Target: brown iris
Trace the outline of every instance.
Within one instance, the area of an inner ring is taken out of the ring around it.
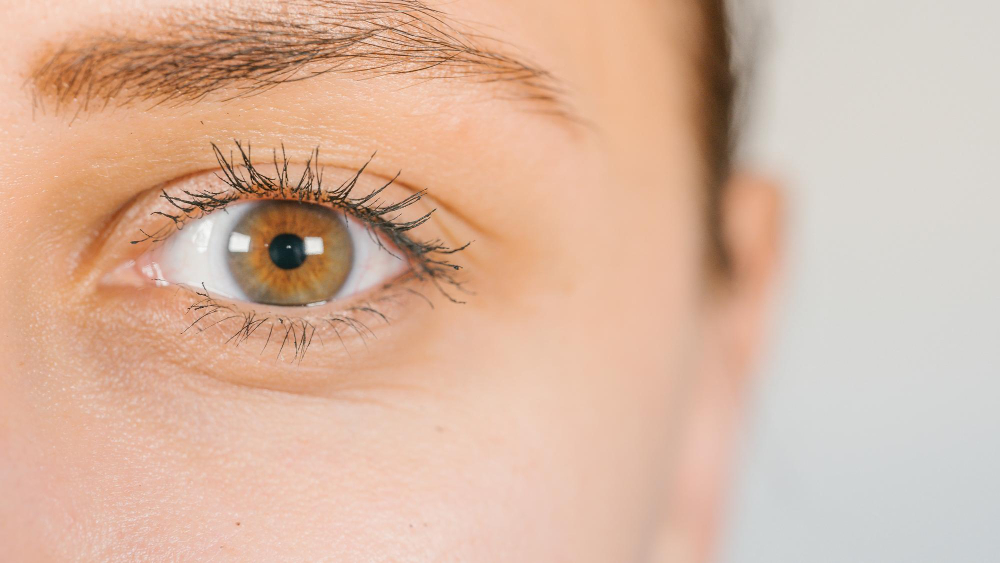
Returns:
[[[296,306],[331,300],[342,287],[350,272],[353,259],[352,241],[345,222],[338,213],[328,207],[291,201],[268,201],[257,203],[242,217],[229,235],[228,246],[228,266],[235,280],[250,300],[266,304]]]

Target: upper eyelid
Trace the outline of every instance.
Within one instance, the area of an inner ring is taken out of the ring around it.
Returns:
[[[329,193],[322,185],[323,166],[318,164],[319,148],[315,149],[306,160],[298,180],[292,181],[291,163],[282,146],[280,161],[277,148],[273,152],[273,158],[270,164],[264,166],[253,161],[249,142],[245,145],[237,140],[236,145],[242,162],[237,162],[234,152],[227,158],[216,144],[212,144],[213,151],[219,164],[216,168],[187,175],[181,180],[213,173],[221,183],[218,188],[184,189],[178,192],[165,186],[159,189],[159,196],[167,205],[151,214],[172,220],[167,226],[182,227],[188,221],[199,218],[209,213],[223,210],[229,205],[243,199],[289,199],[315,203],[321,203],[320,199]],[[373,155],[336,189],[344,196],[348,198],[375,156]],[[151,233],[142,232],[143,236],[132,244],[161,239],[161,232]],[[395,177],[383,184],[382,189],[396,183]],[[275,173],[272,177],[265,169],[274,166]]]

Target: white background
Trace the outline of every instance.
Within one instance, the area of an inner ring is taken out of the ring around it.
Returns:
[[[786,271],[772,345],[753,398],[721,556],[723,563],[1000,562],[1000,171],[1000,2],[979,0],[770,0],[747,153],[787,179],[790,206]]]

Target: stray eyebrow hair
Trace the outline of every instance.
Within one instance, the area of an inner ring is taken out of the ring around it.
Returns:
[[[346,74],[358,79],[407,74],[429,79],[458,78],[505,85],[512,98],[540,103],[544,112],[566,115],[570,113],[563,101],[562,91],[552,74],[501,50],[503,43],[463,29],[444,13],[416,0],[308,0],[281,4],[281,11],[257,11],[248,16],[220,12],[201,19],[181,16],[154,26],[156,32],[147,38],[107,33],[69,41],[42,56],[29,77],[37,107],[47,99],[55,100],[56,110],[72,105],[80,111],[141,103],[180,105],[197,102],[221,91],[226,100],[260,93],[278,85],[330,73]]]

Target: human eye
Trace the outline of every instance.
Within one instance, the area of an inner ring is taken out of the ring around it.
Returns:
[[[257,200],[234,204],[224,212],[216,212],[197,219],[139,259],[140,269],[153,279],[164,283],[198,287],[216,296],[257,304],[293,307],[322,305],[335,300],[349,298],[400,276],[408,267],[402,252],[383,241],[356,218],[319,204],[285,200]]]
[[[394,189],[395,177],[382,180],[365,175],[371,159],[329,186],[316,149],[303,164],[295,165],[280,151],[273,151],[273,162],[266,167],[255,162],[249,147],[237,142],[236,151],[228,156],[213,144],[220,171],[176,187],[162,188],[148,217],[156,226],[140,228],[133,244],[145,248],[119,271],[116,280],[184,290],[189,300],[183,332],[200,333],[219,326],[232,332],[225,342],[242,345],[256,338],[262,351],[277,345],[278,356],[300,362],[318,335],[331,334],[343,344],[345,331],[363,339],[373,333],[367,322],[390,323],[390,316],[379,307],[407,295],[424,295],[414,285],[426,284],[455,303],[463,288],[458,276],[461,267],[450,258],[468,245],[454,246],[418,234],[432,219],[436,210],[428,205],[425,192]]]
[[[289,200],[255,200],[235,203],[225,210],[196,219],[139,259],[138,266],[150,278],[161,283],[197,287],[214,296],[255,304],[290,307],[319,306],[333,301],[346,299],[390,282],[408,270],[408,263],[401,250],[352,216],[320,204]]]

